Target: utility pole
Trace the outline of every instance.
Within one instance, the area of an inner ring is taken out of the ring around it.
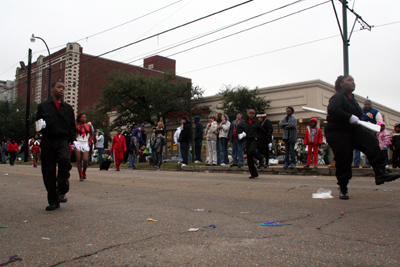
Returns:
[[[343,30],[343,39],[342,37],[343,43],[343,56],[344,72],[344,76],[349,75],[349,50],[348,48],[350,44],[349,43],[347,27],[347,0],[343,0],[342,2],[342,6]]]
[[[191,82],[189,82],[187,83],[188,91],[188,97],[189,115],[190,128],[191,144],[192,150],[193,152],[195,148],[194,143],[193,131],[192,122],[192,108],[191,106],[192,86]],[[195,156],[194,152],[193,154],[192,152],[192,162],[194,162]],[[189,147],[189,154],[190,152],[190,145]]]
[[[28,151],[29,143],[28,145],[29,138],[29,134],[30,110],[30,96],[31,76],[31,65],[32,51],[30,48],[28,51],[28,58],[27,77],[27,91],[26,108],[26,112],[25,131],[25,135],[24,148],[23,146],[24,152],[24,162],[28,162],[29,150]]]
[[[338,16],[334,2],[334,0],[331,0],[339,28],[341,35],[343,43],[343,57],[344,75],[349,75],[349,51],[348,47],[350,46],[350,39],[354,29],[356,22],[358,22],[361,26],[361,30],[366,29],[370,31],[373,26],[371,26],[363,20],[361,16],[357,14],[354,10],[349,8],[347,5],[347,0],[340,0],[338,1],[342,3],[342,27],[340,24]],[[347,9],[349,9],[351,13],[353,13],[356,17],[351,30],[350,35],[348,35],[347,22]]]

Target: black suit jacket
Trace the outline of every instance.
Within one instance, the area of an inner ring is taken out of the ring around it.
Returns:
[[[38,111],[36,115],[36,120],[43,119],[46,123],[46,128],[41,131],[44,139],[55,140],[65,138],[71,143],[76,140],[76,129],[74,112],[71,106],[63,101],[61,102],[59,112],[53,100],[48,100],[43,102],[38,105]]]
[[[272,142],[272,138],[273,128],[272,124],[270,120],[266,118],[261,124],[260,139],[258,145],[261,148],[268,148],[268,144]]]

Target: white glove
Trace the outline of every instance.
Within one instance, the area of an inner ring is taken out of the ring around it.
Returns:
[[[43,119],[39,119],[39,120],[35,122],[35,127],[37,132],[41,131],[42,129],[46,128],[46,123]]]
[[[270,150],[272,147],[272,143],[269,143],[268,146]]]
[[[359,120],[359,118],[357,116],[353,115],[352,115],[349,120],[350,124],[358,124]]]

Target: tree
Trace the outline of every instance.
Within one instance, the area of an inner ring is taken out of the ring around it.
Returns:
[[[132,125],[147,123],[154,126],[161,120],[166,124],[166,120],[176,118],[170,114],[181,114],[186,111],[190,110],[190,103],[200,103],[204,91],[198,87],[193,87],[189,84],[181,80],[174,75],[166,73],[151,77],[147,77],[141,74],[131,74],[120,71],[114,71],[108,78],[108,82],[104,87],[102,92],[103,94],[97,107],[104,112],[116,111],[118,115],[111,125],[112,129],[119,126]],[[194,108],[193,104],[191,108]]]
[[[15,139],[17,143],[25,139],[25,128],[26,112],[25,114],[26,107],[26,103],[22,98],[18,97],[14,103],[7,101],[0,101],[0,120],[1,124],[0,131],[0,136],[4,139],[8,138]],[[30,103],[30,122],[29,120],[30,127],[29,138],[33,137],[36,132],[34,122],[35,124],[35,117],[37,110],[37,103]]]
[[[235,118],[235,111],[241,111],[244,115],[247,110],[253,108],[256,112],[265,111],[269,106],[270,101],[258,96],[259,92],[258,88],[250,91],[248,87],[239,85],[235,87],[227,86],[225,84],[225,88],[221,89],[218,95],[222,96],[222,103],[216,107],[221,110],[231,118]]]
[[[110,135],[109,118],[107,114],[101,110],[98,110],[89,108],[81,112],[85,114],[88,120],[88,122],[91,122],[95,130],[94,133],[93,140],[95,140],[95,131],[98,129],[102,129],[104,133],[104,144],[106,148],[108,145],[108,143],[112,141],[112,139]]]

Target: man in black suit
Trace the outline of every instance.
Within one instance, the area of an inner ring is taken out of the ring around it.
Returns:
[[[244,123],[244,127],[246,146],[247,159],[249,170],[252,175],[248,179],[253,179],[259,176],[256,168],[254,164],[254,157],[259,161],[259,167],[263,167],[264,163],[264,159],[257,149],[260,136],[260,132],[262,131],[261,127],[261,123],[255,119],[255,109],[249,109],[247,114],[248,118]]]
[[[74,112],[71,106],[62,100],[64,93],[65,87],[62,82],[56,82],[52,84],[51,92],[53,98],[45,101],[38,105],[38,111],[36,116],[36,120],[43,120],[41,131],[43,138],[41,144],[41,167],[44,183],[48,194],[47,195],[49,206],[46,207],[46,211],[51,211],[60,207],[60,203],[66,203],[68,198],[64,195],[69,191],[69,183],[70,171],[72,167],[69,158],[70,154],[69,143],[73,143],[77,146],[79,145],[76,141],[76,130]],[[57,171],[57,162],[58,164],[58,174]]]
[[[266,113],[264,112],[260,112],[256,115],[258,119],[261,124],[261,130],[259,133],[259,137],[257,148],[260,153],[264,156],[264,168],[268,168],[269,166],[269,145],[272,141],[272,139],[273,127],[271,122],[267,117]]]

